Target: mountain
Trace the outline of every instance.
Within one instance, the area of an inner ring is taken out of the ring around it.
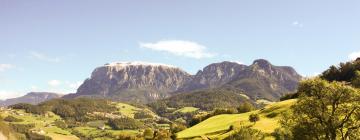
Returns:
[[[179,91],[180,93],[180,91],[184,92],[189,91],[200,89],[212,88],[219,87],[232,81],[237,79],[241,72],[245,70],[247,66],[235,62],[231,62],[225,61],[224,62],[211,64],[207,66],[202,70],[201,70],[195,75],[193,77],[192,81],[189,82],[182,87]]]
[[[275,66],[266,60],[262,59],[254,60],[253,64],[247,67],[232,81],[226,84],[225,86],[229,86],[241,89],[243,90],[245,94],[255,100],[260,99],[264,99],[272,101],[276,101],[282,96],[289,93],[295,92],[297,88],[299,82],[302,78],[292,67],[284,66]]]
[[[258,59],[253,62],[253,64],[248,66],[234,62],[230,62],[226,61],[224,62],[211,64],[200,71],[194,76],[193,80],[184,86],[180,91],[183,92],[190,92],[194,90],[204,89],[219,88],[232,88],[242,90],[244,94],[250,97],[255,100],[260,99],[264,99],[272,101],[276,101],[282,96],[288,93],[294,92],[296,90],[298,83],[302,78],[292,67],[284,66],[274,66],[268,61],[264,59]]]
[[[79,88],[76,94],[65,96],[65,98],[82,97],[86,96],[89,97],[103,97],[123,101],[142,102],[142,103],[156,100],[171,96],[171,92],[172,93],[176,91],[186,83],[188,83],[192,78],[192,76],[186,72],[176,67],[168,65],[162,64],[153,63],[137,62],[115,62],[117,63],[112,63],[96,68],[92,73],[91,78],[87,79]]]
[[[176,67],[163,64],[136,62],[124,62],[112,63],[96,68],[92,73],[91,77],[84,82],[79,88],[76,94],[67,95],[63,98],[92,97],[109,98],[115,100],[143,103],[151,102],[159,99],[163,99],[174,95],[186,93],[194,93],[193,91],[201,90],[205,93],[206,89],[222,88],[235,89],[242,92],[253,100],[264,99],[272,101],[276,101],[282,96],[288,93],[294,92],[301,77],[293,68],[286,66],[275,66],[263,59],[254,60],[253,64],[248,66],[234,62],[225,62],[210,64],[200,71],[195,75],[191,75],[184,71]]]
[[[9,99],[2,101],[0,101],[0,106],[7,106],[19,103],[23,103],[36,104],[49,100],[56,98],[60,98],[63,96],[61,95],[56,93],[44,92],[31,92],[21,97]]]

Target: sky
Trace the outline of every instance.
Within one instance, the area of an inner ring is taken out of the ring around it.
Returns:
[[[77,87],[88,77],[95,68],[110,62],[123,61],[140,61],[161,63],[174,65],[192,74],[209,64],[224,61],[234,61],[249,65],[256,59],[263,58],[268,60],[275,65],[293,66],[303,76],[312,76],[320,73],[332,65],[351,60],[360,55],[360,0],[354,0],[189,0],[60,0],[56,1],[48,0],[0,0],[0,99],[16,97],[23,95],[31,91],[45,91],[65,93],[76,92]]]

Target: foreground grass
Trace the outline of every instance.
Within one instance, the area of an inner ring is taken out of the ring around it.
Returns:
[[[281,102],[275,103],[267,106],[262,110],[258,110],[251,112],[240,114],[228,114],[215,116],[208,119],[192,127],[178,133],[176,134],[179,139],[186,139],[190,138],[194,139],[198,139],[202,137],[217,138],[223,139],[230,135],[233,132],[229,130],[232,125],[235,129],[240,127],[240,125],[252,125],[252,128],[257,129],[263,132],[268,134],[272,133],[275,129],[279,127],[278,121],[280,117],[279,116],[280,113],[289,109],[291,105],[293,105],[297,100],[288,100]],[[260,116],[260,120],[255,124],[251,123],[248,119],[250,114],[254,113],[258,113]]]

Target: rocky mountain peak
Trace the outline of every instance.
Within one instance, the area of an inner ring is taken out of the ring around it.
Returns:
[[[147,99],[142,99],[141,101],[145,102],[166,97],[171,93],[177,90],[181,87],[191,79],[191,75],[184,71],[174,66],[156,63],[138,62],[116,62],[114,63],[110,63],[100,67],[96,68],[92,73],[91,78],[87,79],[79,88],[76,95],[93,95],[105,97],[114,96],[125,98],[128,98],[128,96],[135,96],[133,95],[129,95],[128,92],[137,92],[142,94]]]
[[[256,66],[254,65],[261,67],[259,68],[267,69],[271,67],[272,65],[270,62],[264,59],[258,59],[254,61],[252,65],[252,66]]]
[[[195,75],[191,75],[177,67],[158,63],[136,62],[117,62],[106,64],[95,69],[92,73],[91,77],[82,84],[77,91],[77,93],[67,97],[91,96],[102,97],[125,101],[147,102],[171,96],[177,93],[190,92],[195,90],[217,88],[230,86],[246,92],[246,95],[254,99],[259,97],[270,100],[276,100],[282,95],[289,92],[293,92],[296,88],[301,76],[297,74],[294,68],[282,66],[275,66],[265,59],[259,59],[249,66],[234,62],[227,61],[211,64],[202,69]]]

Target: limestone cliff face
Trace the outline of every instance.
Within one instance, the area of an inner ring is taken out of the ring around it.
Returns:
[[[259,59],[254,61],[252,65],[249,66],[240,73],[238,77],[234,80],[228,83],[227,86],[231,86],[239,88],[243,90],[245,94],[254,99],[264,99],[274,101],[278,100],[282,96],[289,93],[295,92],[297,88],[299,82],[302,78],[292,67],[284,66],[275,66],[266,60],[262,59]]]
[[[76,95],[93,95],[107,97],[114,96],[121,98],[131,98],[123,96],[136,96],[128,94],[141,94],[146,97],[145,101],[149,101],[158,99],[163,98],[168,96],[175,91],[176,91],[186,83],[191,80],[191,75],[176,67],[171,66],[162,64],[147,63],[141,62],[122,62],[116,63],[107,64],[104,66],[96,68],[93,72],[90,78],[85,81],[79,88]]]
[[[181,90],[182,91],[192,91],[190,90],[209,88],[218,87],[223,85],[237,78],[241,72],[245,70],[247,66],[234,62],[225,61],[225,62],[218,63],[214,63],[207,66],[202,70],[201,70],[195,75],[193,77],[192,81],[186,84]]]
[[[253,98],[254,100],[259,99],[264,99],[274,101],[278,99],[285,94],[293,92],[296,90],[298,83],[301,79],[301,77],[293,68],[286,66],[275,66],[266,60],[262,59],[258,59],[253,62],[253,64],[248,66],[234,62],[224,62],[211,64],[200,71],[194,76],[193,80],[184,86],[180,91],[183,92],[187,92],[198,89],[203,89],[225,87],[231,87],[242,90],[248,96]]]
[[[97,68],[93,71],[91,77],[84,82],[79,88],[76,94],[68,95],[64,98],[73,98],[85,96],[108,98],[116,100],[136,102],[142,102],[144,103],[172,96],[175,94],[179,94],[196,90],[205,89],[228,87],[243,91],[248,96],[255,100],[258,99],[265,99],[274,101],[279,99],[282,95],[295,91],[299,82],[301,77],[293,68],[285,66],[275,66],[263,59],[256,60],[249,66],[233,62],[224,62],[211,64],[206,67],[195,75],[191,75],[184,71],[176,67],[162,64],[147,63],[141,62],[124,62],[107,64]]]

